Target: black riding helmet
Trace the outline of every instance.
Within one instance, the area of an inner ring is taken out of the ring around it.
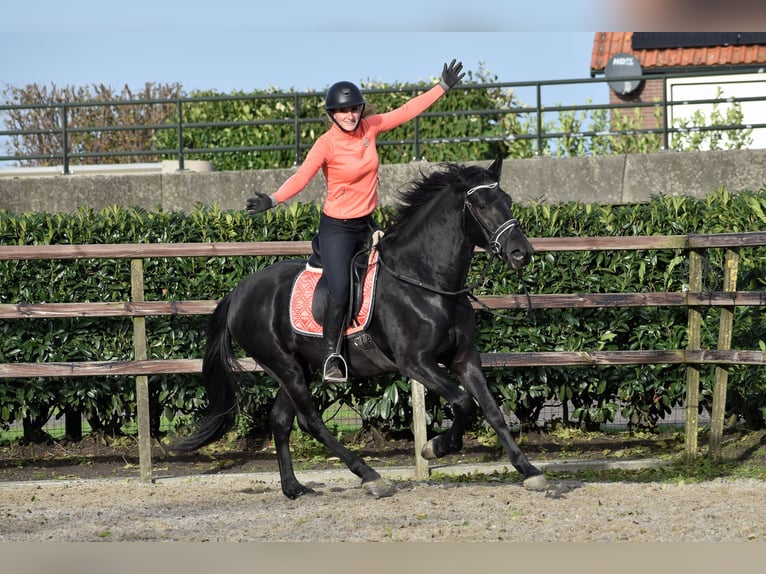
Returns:
[[[328,112],[339,109],[352,107],[360,105],[363,106],[367,103],[358,87],[353,83],[346,81],[341,81],[331,85],[327,92],[325,103],[325,110]]]

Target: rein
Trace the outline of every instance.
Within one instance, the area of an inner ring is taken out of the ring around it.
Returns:
[[[494,258],[500,256],[496,253],[492,252],[490,257],[484,267],[480,279],[475,282],[471,285],[458,291],[448,291],[432,285],[423,282],[418,279],[404,275],[394,270],[386,264],[379,248],[378,253],[378,262],[381,266],[384,269],[395,278],[401,281],[441,295],[454,297],[465,295],[476,303],[485,311],[496,317],[505,319],[518,320],[526,318],[532,309],[532,304],[530,295],[522,275],[521,270],[518,271],[527,301],[527,307],[523,316],[519,317],[509,317],[508,315],[500,313],[490,307],[473,294],[473,290],[485,281],[490,266]]]
[[[455,297],[465,295],[495,317],[519,320],[527,317],[532,308],[531,297],[522,276],[521,270],[518,271],[528,304],[523,317],[509,317],[496,311],[481,301],[473,293],[474,289],[485,282],[489,268],[495,257],[499,257],[502,251],[500,239],[503,235],[519,225],[518,219],[512,218],[503,223],[493,232],[477,214],[468,199],[476,191],[482,189],[495,189],[498,185],[498,181],[491,184],[478,185],[466,191],[466,200],[464,204],[464,219],[466,207],[481,228],[489,247],[490,256],[482,271],[480,279],[469,286],[456,291],[445,290],[412,277],[399,273],[386,264],[378,247],[378,263],[390,274],[395,278],[401,281],[441,295]]]

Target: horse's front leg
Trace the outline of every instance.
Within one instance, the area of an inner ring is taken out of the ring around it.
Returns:
[[[448,454],[460,452],[463,447],[463,438],[467,424],[474,410],[474,403],[470,396],[456,387],[452,389],[445,389],[440,393],[450,406],[453,414],[451,427],[431,439],[424,445],[421,451],[421,456],[428,461],[440,458]]]
[[[454,370],[463,386],[477,401],[487,421],[496,433],[507,454],[512,465],[524,478],[523,484],[529,490],[542,490],[547,488],[547,481],[541,470],[531,464],[512,436],[500,408],[489,390],[486,380],[482,371],[478,352],[470,354],[469,358],[462,362],[456,362],[453,366]]]
[[[405,375],[421,383],[429,390],[439,395],[449,404],[453,414],[452,424],[450,428],[428,441],[421,451],[421,456],[427,460],[437,459],[451,453],[459,452],[463,446],[462,440],[467,425],[475,409],[475,405],[473,399],[457,385],[439,365],[430,356],[420,356],[407,361],[408,367],[402,371]]]

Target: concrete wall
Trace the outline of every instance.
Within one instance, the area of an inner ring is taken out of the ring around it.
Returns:
[[[657,194],[703,197],[723,186],[731,192],[760,189],[766,185],[766,150],[744,150],[740,151],[675,152],[584,158],[540,158],[505,161],[501,185],[516,201],[541,200],[551,203],[574,201],[609,204],[645,202]],[[31,211],[74,212],[81,206],[89,206],[97,210],[114,205],[152,209],[160,206],[167,211],[189,211],[198,203],[211,205],[217,203],[223,210],[243,208],[245,199],[258,191],[270,194],[292,173],[294,169],[225,172],[165,171],[160,166],[154,174],[145,168],[139,173],[76,173],[72,175],[20,175],[18,170],[12,175],[0,176],[0,208],[17,213]],[[394,203],[398,189],[414,178],[420,170],[433,169],[427,161],[381,167],[381,201],[385,204]],[[295,200],[305,202],[323,198],[323,179],[320,173]]]

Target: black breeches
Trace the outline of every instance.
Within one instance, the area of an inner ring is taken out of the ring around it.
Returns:
[[[354,255],[363,248],[373,228],[373,222],[371,216],[361,218],[342,220],[333,218],[322,213],[319,226],[319,244],[324,274],[328,283],[329,294],[337,303],[343,305],[347,305],[350,288],[350,276],[351,262]]]

